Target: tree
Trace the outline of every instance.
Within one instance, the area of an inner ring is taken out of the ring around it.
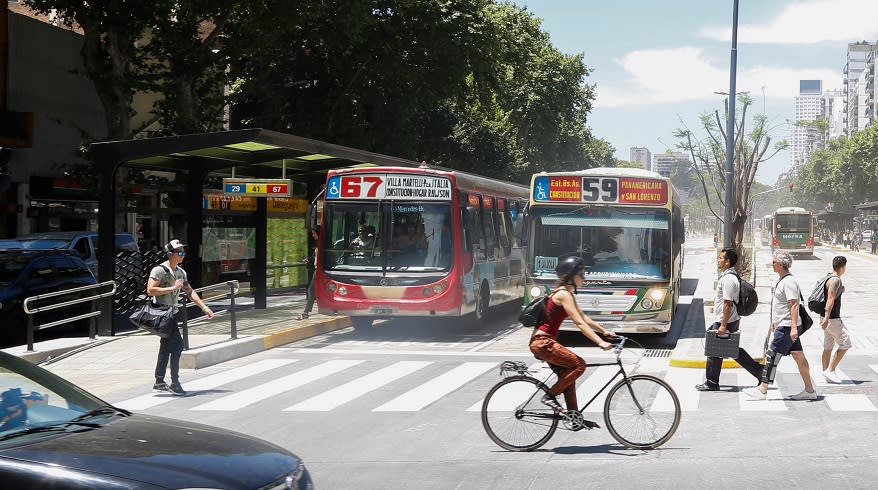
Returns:
[[[746,224],[751,212],[750,189],[760,163],[769,159],[782,149],[788,146],[786,141],[777,142],[772,146],[772,137],[767,126],[767,119],[763,114],[755,115],[752,119],[753,128],[746,132],[747,111],[752,102],[752,98],[745,94],[737,96],[740,109],[740,118],[735,121],[735,133],[733,161],[733,173],[734,191],[731,203],[725,203],[726,175],[726,144],[727,140],[726,123],[728,119],[728,105],[722,115],[719,110],[702,114],[700,118],[701,129],[707,134],[702,138],[687,127],[675,131],[675,136],[679,141],[677,147],[690,153],[694,168],[711,214],[724,223],[724,206],[732,206],[732,232],[731,243],[738,251],[740,255],[743,250],[743,235]]]

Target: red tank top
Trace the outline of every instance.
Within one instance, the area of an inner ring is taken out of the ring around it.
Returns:
[[[566,311],[559,304],[557,308],[552,296],[549,296],[547,303],[547,308],[548,314],[545,321],[535,328],[546,333],[553,339],[557,337],[560,329],[560,325],[567,316]]]

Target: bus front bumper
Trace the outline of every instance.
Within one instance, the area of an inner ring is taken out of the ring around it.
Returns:
[[[669,331],[671,326],[671,321],[641,320],[608,320],[597,317],[590,317],[595,321],[608,330],[618,333],[646,333],[650,334],[659,333],[665,333]],[[565,320],[561,325],[561,330],[579,331],[578,327],[570,320]]]

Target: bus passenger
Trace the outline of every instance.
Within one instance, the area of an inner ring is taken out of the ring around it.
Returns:
[[[613,346],[599,337],[598,333],[608,338],[616,338],[616,333],[607,330],[584,314],[578,305],[574,294],[575,288],[583,286],[586,266],[581,258],[575,256],[559,257],[555,271],[559,279],[559,284],[550,294],[546,307],[547,313],[544,317],[544,322],[535,328],[530,341],[530,349],[536,358],[547,362],[557,375],[558,380],[540,401],[560,413],[579,409],[576,393],[576,380],[586,369],[586,362],[570,350],[556,341],[562,321],[568,317],[574,322],[584,335],[604,350],[610,350]],[[556,396],[563,393],[565,398],[566,410],[556,400]],[[598,427],[594,424],[587,422],[587,427]]]

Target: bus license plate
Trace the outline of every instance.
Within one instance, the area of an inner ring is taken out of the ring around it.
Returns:
[[[394,311],[390,308],[382,307],[371,307],[370,311],[375,314],[392,314],[393,312]]]

